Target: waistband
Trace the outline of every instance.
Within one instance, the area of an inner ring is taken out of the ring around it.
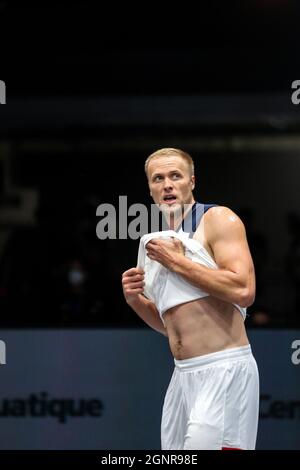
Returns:
[[[246,358],[252,354],[251,345],[247,345],[245,346],[228,349],[205,355],[190,358],[182,360],[178,360],[174,358],[175,367],[181,371],[185,371],[197,369],[219,362],[223,362]]]

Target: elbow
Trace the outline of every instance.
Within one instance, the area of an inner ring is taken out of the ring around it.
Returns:
[[[245,288],[240,292],[238,305],[239,305],[243,308],[247,308],[251,306],[254,303],[255,299],[255,289]]]
[[[166,329],[165,328],[165,327],[161,328],[155,328],[155,330],[163,335],[168,338],[168,334]]]

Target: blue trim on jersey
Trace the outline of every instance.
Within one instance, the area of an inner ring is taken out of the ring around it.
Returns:
[[[199,202],[195,202],[192,207],[191,211],[190,211],[182,222],[181,226],[178,229],[182,228],[182,230],[189,233],[189,237],[192,238],[198,227],[202,217],[204,213],[205,213],[212,207],[219,206],[216,204],[203,204]]]

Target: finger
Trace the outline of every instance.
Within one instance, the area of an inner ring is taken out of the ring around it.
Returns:
[[[144,271],[142,268],[134,268],[136,269],[136,273],[139,274],[144,275],[145,272]]]
[[[129,276],[135,274],[135,272],[137,268],[130,268],[130,269],[125,271],[122,276],[125,277],[125,276]]]
[[[142,280],[138,280],[140,281],[131,282],[128,284],[127,285],[128,288],[134,287],[133,288],[137,287],[141,287],[145,285],[145,282]]]
[[[139,291],[143,292],[144,290],[144,286],[138,286],[140,287],[134,286],[130,287],[132,288],[126,288],[128,289],[124,290],[125,295],[126,295]]]
[[[136,274],[142,275],[144,274],[144,270],[140,269],[141,268],[130,268],[130,269],[124,272],[122,276],[122,277],[133,276],[138,275]]]
[[[128,278],[130,282],[132,282],[139,281],[144,279],[144,275],[138,274],[130,276]]]
[[[147,248],[150,244],[150,246],[155,246],[160,245],[161,241],[162,240],[153,239],[149,241],[146,245]]]
[[[123,280],[123,285],[127,285],[128,286],[129,284],[133,284],[137,282],[144,282],[144,276],[141,276],[139,275],[135,277],[128,277],[124,279]]]
[[[142,288],[139,288],[135,289],[130,289],[126,291],[126,294],[129,295],[133,295],[141,293],[143,293],[144,289]]]

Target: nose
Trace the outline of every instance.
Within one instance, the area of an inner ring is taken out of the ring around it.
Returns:
[[[173,187],[172,181],[168,178],[165,178],[164,183],[164,189],[168,191],[169,189],[170,191]]]

